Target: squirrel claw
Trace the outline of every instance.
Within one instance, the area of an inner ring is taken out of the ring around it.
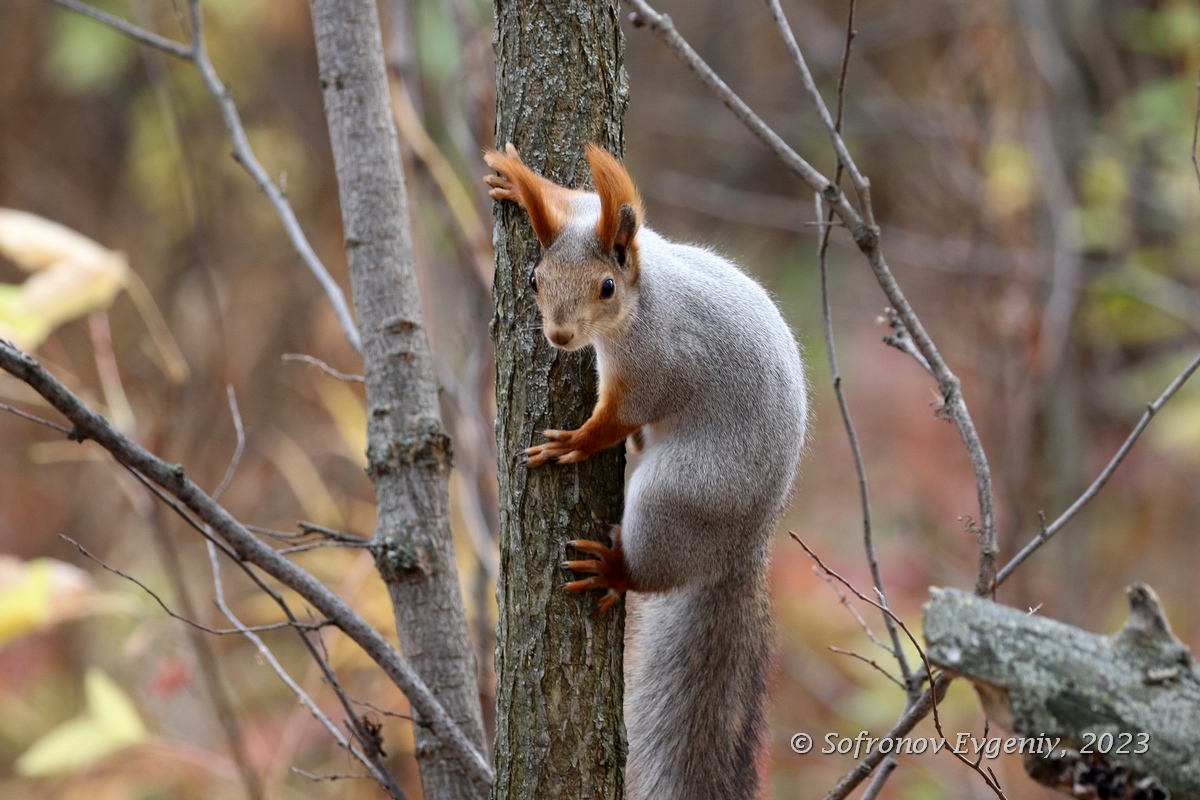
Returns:
[[[573,540],[566,543],[577,550],[597,556],[595,559],[569,560],[562,562],[562,567],[576,572],[593,573],[589,576],[563,584],[560,588],[573,593],[599,588],[608,589],[598,604],[601,614],[618,603],[628,588],[628,579],[625,573],[624,559],[620,549],[620,531],[618,526],[613,526],[614,547],[590,540]]]
[[[548,430],[543,432],[549,441],[530,447],[525,450],[527,465],[532,469],[545,463],[564,464],[576,463],[587,458],[588,454],[575,448],[572,440],[575,432],[569,431]]]

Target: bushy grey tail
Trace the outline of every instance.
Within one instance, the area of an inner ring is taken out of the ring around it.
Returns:
[[[759,758],[766,738],[765,703],[773,637],[771,610],[765,575],[737,575],[715,584],[689,587],[670,592],[641,595],[634,614],[631,648],[627,655],[627,686],[625,713],[629,744],[626,789],[629,800],[748,800],[760,796]]]

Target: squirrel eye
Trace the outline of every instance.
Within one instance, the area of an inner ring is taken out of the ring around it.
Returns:
[[[531,274],[529,281],[529,286],[536,295],[538,291],[538,286],[535,272],[534,274]]]
[[[609,278],[602,283],[600,294],[600,298],[607,299],[612,297],[615,291],[615,285],[613,279]]]

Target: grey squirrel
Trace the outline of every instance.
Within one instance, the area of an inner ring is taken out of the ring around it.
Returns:
[[[735,266],[707,249],[671,242],[644,225],[641,198],[622,164],[597,145],[587,149],[597,193],[566,189],[531,172],[510,143],[506,154],[490,151],[484,161],[499,174],[485,177],[492,199],[516,201],[526,210],[543,252],[530,278],[548,340],[563,350],[595,347],[600,396],[591,417],[577,430],[545,430],[546,442],[526,449],[528,467],[574,463],[630,437],[639,440],[644,455],[628,482],[624,515],[610,546],[582,539],[567,543],[590,557],[564,562],[564,568],[588,575],[565,584],[567,591],[606,590],[598,605],[605,612],[629,590],[638,593],[626,661],[627,797],[633,800],[747,800],[761,793],[759,766],[766,743],[765,701],[774,630],[766,574],[772,533],[788,502],[806,436],[807,397],[803,363],[792,333],[766,291]]]

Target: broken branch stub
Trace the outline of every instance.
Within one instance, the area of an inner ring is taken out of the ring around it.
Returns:
[[[931,601],[925,605],[924,630],[929,660],[941,668],[972,681],[990,720],[1021,736],[1062,738],[1052,752],[1026,756],[1026,771],[1037,781],[1076,797],[1200,800],[1200,669],[1186,646],[1174,636],[1154,592],[1142,583],[1127,588],[1131,612],[1124,626],[1111,636],[1093,634],[1048,618],[1032,615],[957,590],[931,588]]]

